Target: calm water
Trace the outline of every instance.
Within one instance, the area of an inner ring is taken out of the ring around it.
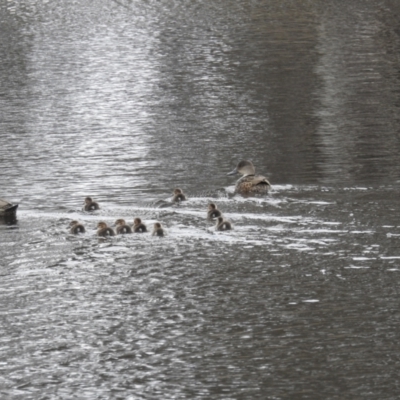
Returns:
[[[9,399],[397,399],[400,385],[399,314],[400,232],[400,156],[399,3],[395,1],[224,1],[202,2],[105,0],[70,2],[29,1],[0,1],[0,196],[21,204],[16,225],[0,225],[0,395]],[[274,188],[268,196],[256,198],[233,197],[234,179],[225,175],[242,159],[251,159],[259,172],[268,176]],[[111,224],[119,217],[131,222],[139,216],[149,225],[160,220],[168,234],[163,239],[137,234],[100,241],[93,230],[100,219]],[[233,232],[219,233],[205,219],[207,206],[212,200],[234,224]],[[173,187],[181,187],[190,197],[180,207],[169,204]],[[75,218],[83,222],[88,232],[79,236],[68,235],[68,223]],[[81,212],[84,197],[90,195],[102,205],[94,214]]]

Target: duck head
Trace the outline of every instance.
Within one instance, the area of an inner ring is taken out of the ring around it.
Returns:
[[[116,220],[114,225],[117,226],[121,226],[126,225],[126,223],[124,219],[118,219]]]
[[[99,222],[97,225],[97,229],[100,230],[108,227],[106,223],[104,222]]]
[[[239,162],[235,169],[227,174],[228,175],[234,175],[240,173],[238,174],[245,175],[254,175],[255,173],[255,168],[251,161],[243,160]]]

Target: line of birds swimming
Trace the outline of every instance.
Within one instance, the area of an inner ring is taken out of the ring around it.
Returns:
[[[139,217],[135,217],[132,226],[128,225],[124,219],[117,219],[114,224],[115,230],[102,221],[97,224],[97,236],[103,237],[114,236],[118,234],[144,233],[148,231],[147,227]],[[208,205],[207,218],[209,221],[216,220],[216,230],[221,231],[232,230],[232,223],[223,217],[221,212],[213,202]],[[99,204],[90,197],[86,197],[83,209],[86,211],[92,211],[99,210],[100,208]],[[70,223],[70,233],[75,234],[84,233],[86,230],[83,224],[75,220]],[[162,237],[166,234],[160,222],[154,222],[152,234],[154,236]],[[187,197],[179,187],[174,190],[173,202],[179,202],[187,200]]]
[[[267,194],[271,186],[267,178],[261,175],[255,175],[255,168],[251,161],[243,160],[237,164],[235,169],[227,175],[239,174],[244,175],[236,182],[235,193],[246,194],[244,195],[255,194]],[[97,226],[97,235],[102,237],[113,236],[117,234],[142,233],[147,232],[147,228],[140,218],[135,218],[132,227],[128,225],[124,219],[119,219],[115,222],[116,232],[104,222],[99,222]],[[213,202],[208,205],[207,220],[216,220],[216,230],[221,231],[231,230],[232,226],[231,222],[225,219],[220,211]],[[100,209],[99,204],[90,197],[85,198],[84,211],[94,211]],[[70,232],[74,234],[85,232],[85,227],[77,221],[70,222]],[[174,189],[172,201],[177,202],[185,201],[187,197],[180,188]],[[161,237],[165,235],[164,229],[160,223],[156,222],[153,227],[152,235]]]

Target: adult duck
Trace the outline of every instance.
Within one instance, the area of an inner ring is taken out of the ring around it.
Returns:
[[[239,162],[236,168],[227,175],[242,174],[240,175],[244,175],[236,182],[235,193],[246,194],[266,194],[271,187],[271,185],[267,178],[261,175],[255,175],[255,168],[251,161],[244,160]]]

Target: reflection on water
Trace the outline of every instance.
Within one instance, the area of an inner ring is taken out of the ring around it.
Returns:
[[[392,2],[311,2],[239,1],[229,5],[224,2],[133,2],[104,0],[97,2],[62,3],[39,1],[7,2],[0,6],[1,145],[0,150],[0,195],[20,204],[17,224],[0,224],[1,303],[0,392],[7,398],[184,398],[362,398],[367,397],[394,398],[397,367],[395,336],[399,325],[396,276],[400,269],[398,200],[399,196],[398,90],[398,5]],[[233,195],[233,179],[225,175],[243,158],[252,159],[259,173],[269,176],[274,189],[267,197],[247,198]],[[160,239],[149,234],[120,236],[106,240],[97,238],[95,228],[100,219],[111,225],[119,217],[132,223],[137,216],[150,225],[159,220],[168,234]],[[235,228],[229,232],[218,232],[205,220],[208,202],[215,202]],[[83,199],[90,194],[102,207],[92,214],[81,212]],[[190,199],[177,206],[170,203],[173,187],[182,187]],[[68,235],[69,222],[76,219],[87,226],[85,235]]]

